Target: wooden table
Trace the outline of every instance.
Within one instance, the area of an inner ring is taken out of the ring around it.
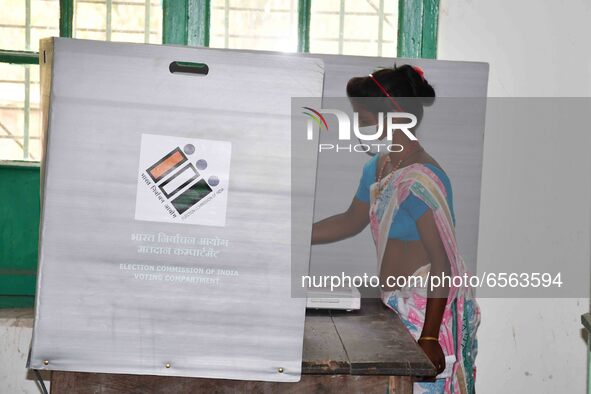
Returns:
[[[52,372],[51,394],[99,393],[103,394],[138,393],[282,393],[375,393],[384,394],[389,388],[389,393],[402,394],[412,393],[412,380],[416,377],[434,376],[437,371],[394,313],[386,308],[377,300],[363,300],[361,310],[352,312],[336,311],[308,311],[306,318],[301,382],[295,383],[256,382],[215,379],[66,372],[56,371]]]

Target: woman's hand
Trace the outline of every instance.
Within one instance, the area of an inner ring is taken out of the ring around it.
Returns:
[[[361,232],[369,223],[369,204],[354,198],[348,210],[343,213],[330,217],[313,224],[311,244],[324,244],[339,241],[353,236]]]
[[[423,340],[419,339],[418,343],[419,345],[437,369],[437,375],[444,371],[446,366],[445,359],[445,355],[438,341],[432,340]]]

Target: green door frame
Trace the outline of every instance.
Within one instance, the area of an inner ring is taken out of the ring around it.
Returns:
[[[398,47],[397,56],[408,58],[436,58],[437,52],[437,41],[439,6],[439,0],[399,0],[398,41]]]
[[[39,163],[29,162],[0,163],[0,169],[3,176],[18,176],[29,189],[21,196],[11,201],[0,200],[0,205],[10,206],[17,203],[25,216],[20,215],[19,232],[26,232],[27,236],[15,243],[15,236],[10,229],[0,234],[0,250],[10,251],[0,257],[4,261],[0,261],[0,307],[24,307],[33,305],[35,290],[35,276],[37,261],[37,245],[39,221]],[[437,51],[437,31],[439,7],[439,0],[399,0],[398,57],[419,58],[435,58]],[[211,0],[163,0],[163,44],[209,46]],[[309,53],[310,41],[311,6],[312,0],[298,0],[298,52]],[[74,0],[60,0],[60,14],[59,29],[61,37],[73,37]],[[0,63],[8,63],[25,65],[38,64],[38,52],[22,51],[0,50]],[[17,221],[8,210],[0,215],[0,222]],[[18,261],[6,263],[10,256],[17,256]],[[36,188],[31,184],[31,180],[38,183]]]
[[[211,4],[210,0],[163,0],[163,44],[170,44],[208,47],[209,43],[210,11]]]
[[[310,31],[311,9],[311,4],[312,0],[298,0],[298,52],[302,52],[305,53],[309,52],[310,40]]]

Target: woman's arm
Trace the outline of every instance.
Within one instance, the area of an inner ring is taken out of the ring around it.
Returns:
[[[430,273],[431,277],[445,275],[450,275],[451,269],[449,261],[442,241],[434,219],[433,213],[430,209],[417,220],[417,227],[420,235],[421,241],[427,253],[431,264]],[[421,337],[439,338],[439,331],[449,292],[449,287],[442,286],[429,291],[425,315],[425,320],[422,332]],[[445,369],[445,356],[438,341],[427,339],[419,339],[419,344],[437,368],[437,372],[440,373]]]
[[[329,217],[313,224],[312,235],[312,244],[320,244],[329,243],[345,239],[354,236],[363,230],[369,222],[369,204],[354,198],[349,208],[345,212]]]

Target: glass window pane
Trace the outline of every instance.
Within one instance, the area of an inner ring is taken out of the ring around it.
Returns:
[[[23,50],[38,51],[39,43],[39,39],[59,35],[59,0],[0,0],[0,9],[5,10],[11,10],[8,12],[0,12],[0,48],[11,50]]]
[[[162,6],[160,0],[74,0],[73,37],[78,38],[101,40],[160,44],[162,40]]]
[[[0,160],[32,160],[39,161],[41,157],[40,133],[41,129],[39,103],[40,98],[38,77],[39,65],[17,65],[0,63]]]
[[[392,57],[396,56],[397,37],[398,6],[397,1],[385,0],[327,0],[323,1],[312,1],[311,10],[310,37],[310,52],[321,53]]]
[[[211,0],[210,47],[244,49],[254,49],[293,52],[297,51],[297,25],[298,17],[297,10],[298,0]]]

